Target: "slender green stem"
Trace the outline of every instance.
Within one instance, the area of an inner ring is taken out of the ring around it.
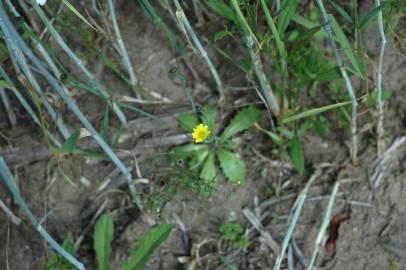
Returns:
[[[276,46],[281,59],[281,70],[283,74],[285,74],[287,62],[287,53],[284,44],[281,39],[279,33],[275,24],[272,16],[269,10],[265,0],[261,0],[261,3],[263,11],[264,11],[266,20],[268,24],[271,29],[272,34],[275,39]]]
[[[138,80],[136,76],[131,62],[129,58],[128,53],[122,38],[118,25],[116,17],[114,5],[113,0],[108,0],[108,4],[110,11],[111,18],[113,25],[114,30],[116,37],[116,41],[120,50],[120,52],[122,59],[123,63],[128,71],[130,78],[131,83],[134,90],[137,83],[138,85]]]
[[[41,235],[50,245],[54,249],[62,256],[79,270],[85,270],[84,265],[70,254],[51,237],[38,221],[28,207],[25,201],[20,194],[6,163],[0,155],[0,176],[7,187],[12,194],[14,199],[19,205],[25,214],[32,225],[36,227],[37,230]]]
[[[256,76],[258,79],[261,87],[262,95],[265,101],[265,104],[270,111],[275,115],[278,116],[280,111],[279,105],[274,93],[268,80],[263,70],[261,60],[257,55],[254,49],[255,42],[255,38],[239,7],[237,0],[231,0],[232,5],[237,15],[243,34],[246,46],[250,56],[251,61],[253,65]]]
[[[336,61],[339,68],[341,74],[345,82],[347,90],[352,102],[351,130],[352,136],[351,158],[353,163],[358,163],[357,155],[358,149],[357,126],[357,109],[358,103],[354,92],[353,87],[346,70],[342,59],[337,47],[335,40],[333,36],[330,20],[326,11],[322,0],[317,0],[318,5],[322,15],[324,23],[324,29],[327,35],[330,45],[332,48],[335,55]]]
[[[383,121],[384,117],[383,105],[382,96],[382,70],[385,48],[387,42],[384,30],[383,21],[382,11],[379,11],[378,16],[378,25],[381,38],[381,44],[377,72],[377,83],[376,87],[377,91],[377,107],[378,113],[377,134],[378,156],[379,158],[384,150],[383,134],[384,135]],[[380,0],[375,0],[375,1],[377,7],[381,5]]]
[[[217,89],[221,97],[225,96],[224,95],[224,87],[219,75],[214,65],[208,55],[206,50],[195,33],[186,16],[178,0],[173,0],[174,3],[177,9],[177,18],[180,25],[182,29],[185,29],[185,34],[188,34],[191,38],[193,42],[197,49],[209,68],[210,71],[217,86]]]

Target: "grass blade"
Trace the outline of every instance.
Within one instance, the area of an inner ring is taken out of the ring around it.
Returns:
[[[109,269],[110,259],[111,254],[112,250],[111,247],[111,243],[113,239],[114,228],[114,224],[112,218],[107,214],[103,214],[98,220],[95,226],[93,237],[93,248],[95,251],[98,264],[98,270],[105,270]]]
[[[358,62],[352,49],[352,47],[342,29],[334,17],[334,16],[330,15],[329,17],[331,24],[332,27],[336,35],[338,41],[344,50],[344,51],[352,65],[358,75],[363,79],[363,75],[359,67]]]
[[[352,24],[353,23],[353,19],[351,17],[341,6],[332,0],[329,0],[330,3],[339,14],[346,20],[350,23]]]
[[[339,180],[338,182],[337,180],[333,188],[328,204],[325,215],[324,216],[323,221],[316,239],[315,242],[313,253],[309,264],[306,269],[308,270],[312,270],[317,257],[318,251],[323,240],[324,235],[330,223],[331,219],[331,215],[332,209],[334,205],[334,201],[338,191],[340,184]]]
[[[293,214],[290,219],[289,225],[285,234],[280,253],[277,258],[273,270],[280,270],[281,264],[284,257],[290,241],[292,237],[294,231],[305,202],[309,188],[313,183],[320,175],[321,171],[317,170],[310,178],[305,187],[300,194],[295,204],[294,210]]]
[[[351,101],[344,101],[346,102],[342,102],[334,104],[323,106],[324,107],[315,108],[296,114],[291,116],[285,117],[280,120],[282,124],[285,124],[290,122],[295,121],[308,117],[312,116],[331,110],[350,104],[351,104]]]
[[[147,262],[149,257],[152,255],[153,251],[157,248],[168,238],[173,226],[169,224],[163,224],[151,229],[144,234],[140,241],[139,246],[137,249],[133,251],[133,255],[131,261],[123,266],[125,270],[137,270],[142,268]]]
[[[295,14],[299,0],[286,0],[285,2],[285,6],[281,12],[280,13],[278,21],[278,27],[279,35],[283,37],[286,30],[293,15]]]

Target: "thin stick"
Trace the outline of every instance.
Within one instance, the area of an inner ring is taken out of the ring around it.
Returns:
[[[108,0],[108,4],[110,11],[111,19],[112,21],[117,43],[119,48],[120,54],[122,58],[123,63],[126,68],[128,72],[130,77],[130,81],[132,85],[134,90],[138,83],[138,80],[136,76],[131,62],[129,58],[128,53],[122,38],[118,25],[115,13],[115,8],[113,2],[113,0]]]
[[[335,40],[333,36],[331,24],[326,11],[322,0],[317,0],[318,5],[321,11],[324,23],[324,29],[328,37],[329,42],[334,52],[336,59],[337,64],[340,70],[340,72],[345,82],[347,90],[352,102],[352,106],[351,129],[352,137],[351,158],[353,163],[356,164],[358,161],[357,154],[358,150],[357,127],[357,108],[358,104],[356,98],[352,85],[346,70],[344,66],[344,63],[338,50]]]
[[[381,38],[381,45],[379,58],[377,72],[377,104],[378,116],[377,131],[377,135],[378,157],[380,157],[385,147],[383,139],[384,131],[383,122],[384,116],[382,96],[382,70],[385,47],[387,42],[384,30],[383,21],[382,11],[379,11],[378,15],[378,25]],[[376,5],[377,7],[381,5],[380,0],[375,0]]]
[[[325,215],[321,226],[315,242],[313,254],[310,261],[309,265],[307,266],[307,270],[312,270],[317,257],[318,252],[324,236],[327,229],[330,223],[331,219],[331,215],[332,209],[334,205],[334,201],[338,191],[340,184],[339,180],[338,182],[337,180],[334,186],[331,195],[330,200],[329,200]]]
[[[217,86],[217,90],[222,98],[224,95],[224,87],[219,75],[217,71],[207,53],[207,52],[201,43],[199,39],[195,33],[188,20],[178,0],[173,0],[174,3],[177,9],[176,15],[181,28],[185,30],[184,32],[185,36],[187,33],[191,38],[193,42],[197,49],[209,68],[210,71]]]
[[[3,181],[8,188],[12,194],[15,200],[19,205],[28,218],[31,224],[36,227],[37,230],[41,235],[51,246],[55,250],[68,261],[76,267],[81,270],[85,270],[84,265],[70,254],[51,237],[48,233],[37,220],[33,214],[28,207],[25,201],[20,194],[14,181],[12,175],[2,157],[0,155],[0,175]]]

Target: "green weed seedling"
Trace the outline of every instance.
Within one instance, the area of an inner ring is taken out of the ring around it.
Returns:
[[[171,152],[171,159],[176,162],[180,160],[186,161],[190,170],[195,171],[200,171],[200,177],[206,181],[208,185],[214,188],[217,186],[216,159],[218,159],[221,168],[228,181],[233,184],[241,184],[245,181],[246,175],[246,167],[244,161],[237,155],[236,149],[240,146],[232,142],[232,138],[237,134],[250,128],[255,122],[259,120],[261,114],[260,110],[254,107],[249,107],[245,108],[238,113],[218,137],[215,133],[215,126],[218,109],[214,106],[204,106],[200,120],[195,114],[187,113],[182,114],[178,118],[181,127],[187,131],[192,132],[195,143],[185,145],[174,148]]]
[[[226,241],[227,245],[233,248],[237,248],[242,249],[246,248],[249,246],[249,242],[245,235],[242,226],[238,223],[233,222],[229,223],[225,223],[221,225],[219,229],[223,239]]]

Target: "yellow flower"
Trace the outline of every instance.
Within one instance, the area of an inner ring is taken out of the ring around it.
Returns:
[[[210,134],[211,133],[207,125],[203,124],[200,124],[193,129],[192,137],[194,138],[195,142],[195,143],[199,143],[204,141]]]

